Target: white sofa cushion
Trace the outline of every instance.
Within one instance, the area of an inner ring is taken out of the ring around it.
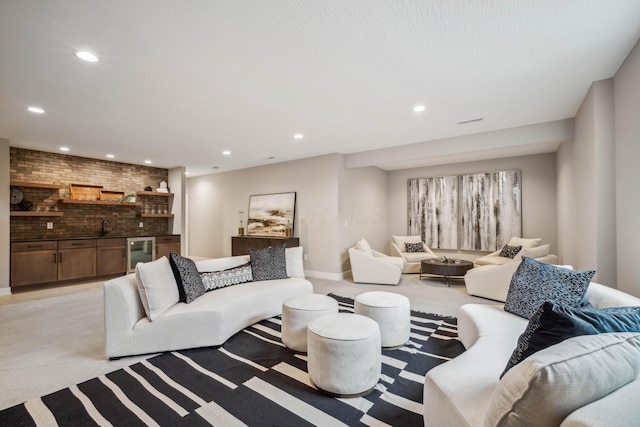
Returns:
[[[638,378],[640,371],[640,333],[612,333],[575,337],[534,354],[509,371],[495,388],[487,414],[485,425],[501,427],[516,426],[520,427],[558,425],[572,412],[603,397]]]
[[[541,238],[534,238],[532,239],[522,238],[514,236],[511,239],[508,243],[509,246],[521,246],[523,250],[524,249],[529,249],[535,247],[536,247],[540,244],[541,240]]]
[[[367,254],[372,256],[373,254],[372,248],[366,239],[362,238],[363,239],[358,240],[355,245],[355,249],[356,249]]]
[[[179,295],[178,288],[169,260],[164,256],[152,262],[140,263],[136,264],[135,270],[140,298],[146,314],[150,320],[155,320],[167,310],[179,301]]]
[[[549,243],[544,245],[538,246],[531,248],[526,249],[522,249],[514,258],[515,261],[520,261],[524,255],[525,256],[533,259],[544,257],[548,255],[550,251],[550,247]]]
[[[286,256],[286,271],[288,277],[292,277],[305,278],[304,268],[303,263],[303,246],[298,246],[296,247],[286,248],[285,252]]]

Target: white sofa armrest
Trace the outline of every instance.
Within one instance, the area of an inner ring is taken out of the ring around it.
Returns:
[[[104,285],[104,298],[105,348],[107,357],[112,357],[115,355],[126,354],[130,349],[130,341],[134,325],[141,319],[147,316],[140,298],[135,274],[128,274],[128,275],[107,281]]]
[[[391,242],[391,248],[390,253],[391,251],[391,256],[400,257],[404,258],[403,253],[403,251],[394,243],[396,242]]]

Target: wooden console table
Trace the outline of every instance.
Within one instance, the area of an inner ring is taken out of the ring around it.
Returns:
[[[243,255],[249,254],[249,249],[262,249],[271,246],[280,246],[286,243],[286,247],[295,247],[299,246],[299,238],[295,237],[282,237],[260,236],[232,236],[232,256]]]

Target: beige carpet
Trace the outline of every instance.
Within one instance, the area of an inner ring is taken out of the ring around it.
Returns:
[[[37,291],[0,298],[0,401],[0,410],[36,397],[41,396],[137,362],[149,356],[128,357],[113,362],[105,358],[104,345],[103,298],[101,284],[71,286],[57,291]],[[450,289],[440,280],[419,280],[417,275],[403,275],[400,286],[391,286],[356,284],[349,281],[334,281],[310,278],[316,293],[331,293],[352,298],[360,293],[375,290],[396,292],[410,297],[412,309],[446,315],[455,315],[456,308],[465,303],[495,303],[488,300],[468,296],[462,281],[456,281]]]

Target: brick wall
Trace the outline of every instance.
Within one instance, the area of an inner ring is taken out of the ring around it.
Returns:
[[[10,180],[65,185],[63,190],[55,190],[32,188],[21,188],[25,198],[33,203],[33,210],[46,210],[63,212],[64,216],[48,217],[11,217],[10,236],[12,240],[78,237],[94,237],[100,235],[102,220],[107,220],[107,228],[110,235],[142,236],[164,234],[168,232],[168,218],[141,218],[140,213],[145,209],[170,209],[168,197],[140,196],[137,201],[144,202],[142,208],[123,205],[114,206],[61,204],[58,199],[69,197],[69,184],[83,184],[102,185],[105,190],[124,191],[126,194],[144,190],[149,185],[154,191],[162,180],[168,182],[168,170],[164,169],[50,153],[10,147]],[[47,222],[53,222],[55,227],[51,230],[46,229]],[[142,220],[144,227],[138,228]]]

